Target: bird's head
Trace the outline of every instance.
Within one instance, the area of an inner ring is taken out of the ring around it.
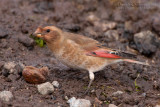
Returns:
[[[51,43],[60,39],[61,37],[61,35],[62,31],[58,28],[54,26],[47,26],[43,28],[42,27],[38,27],[36,30],[33,34],[35,36],[43,39],[45,42],[50,43]]]

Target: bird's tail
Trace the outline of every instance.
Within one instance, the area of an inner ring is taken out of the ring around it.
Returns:
[[[152,66],[148,64],[149,63],[143,62],[142,62],[130,59],[123,59],[123,61],[129,62],[133,63],[140,64],[148,66]]]

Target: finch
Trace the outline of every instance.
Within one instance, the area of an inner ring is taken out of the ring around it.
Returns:
[[[94,73],[103,69],[108,65],[124,61],[134,63],[146,65],[150,65],[149,64],[142,62],[137,61],[132,59],[136,57],[136,55],[129,53],[117,50],[114,50],[106,47],[102,44],[96,40],[87,37],[82,35],[76,34],[71,33],[63,31],[60,29],[54,26],[47,26],[43,28],[42,27],[38,27],[34,33],[35,36],[43,39],[46,43],[49,48],[53,53],[56,59],[57,59],[61,62],[69,67],[88,71],[89,73],[90,82],[89,82],[87,90],[89,90],[90,87],[94,79],[95,78]]]

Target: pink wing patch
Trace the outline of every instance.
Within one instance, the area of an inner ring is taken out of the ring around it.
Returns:
[[[85,55],[88,55],[98,57],[111,58],[122,58],[120,56],[113,54],[105,50],[106,51],[102,50],[95,50],[97,51],[89,52]]]

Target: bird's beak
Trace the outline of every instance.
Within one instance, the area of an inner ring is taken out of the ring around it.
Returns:
[[[43,37],[41,32],[44,30],[40,27],[38,27],[34,33],[32,35],[36,37],[41,38]]]
[[[35,37],[42,38],[42,34],[40,33],[33,33],[32,35]]]

